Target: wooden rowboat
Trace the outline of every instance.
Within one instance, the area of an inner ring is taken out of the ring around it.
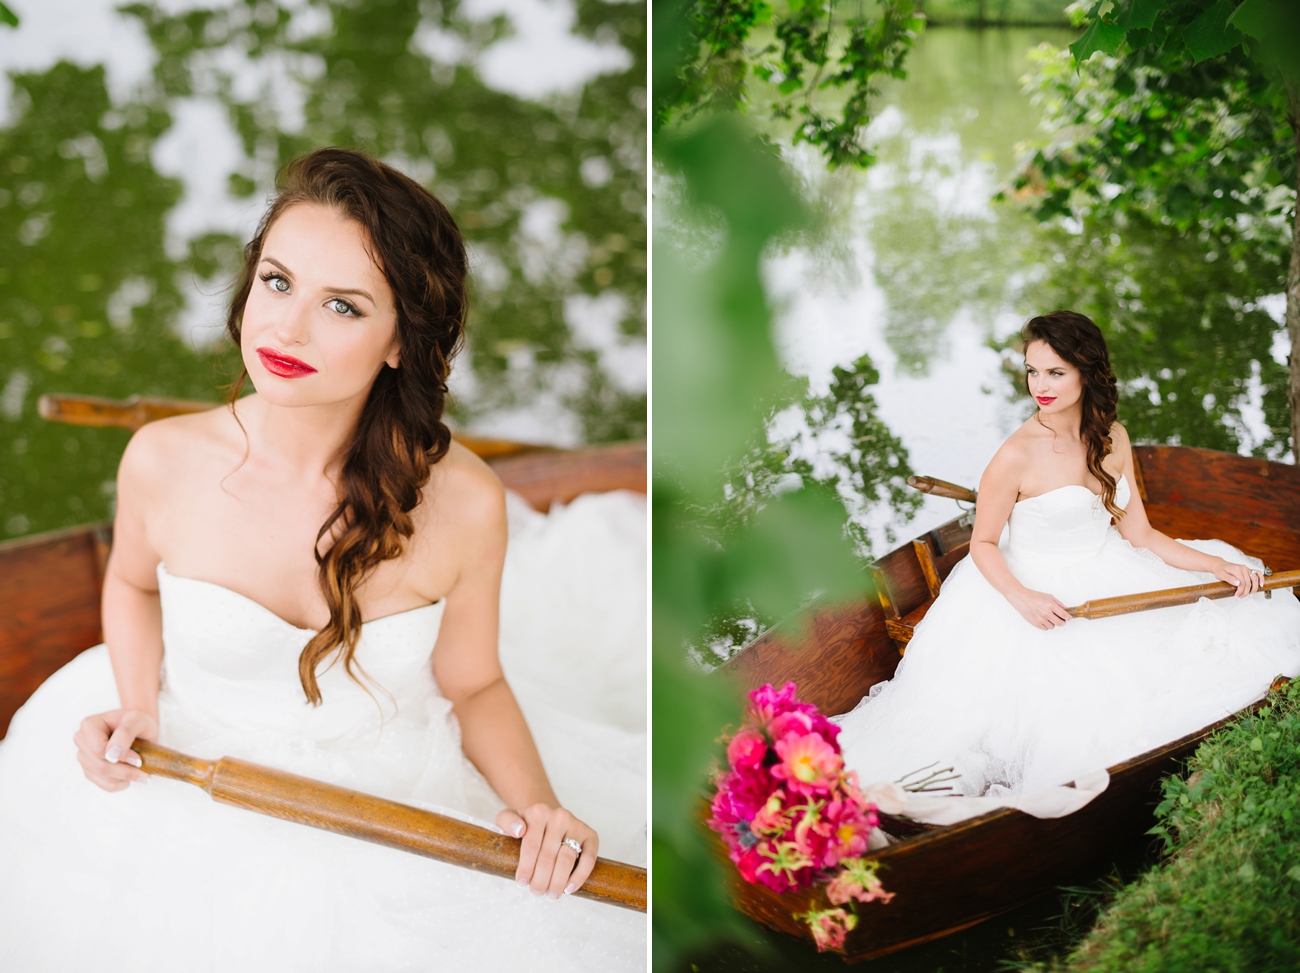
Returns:
[[[1111,767],[1109,788],[1079,811],[1060,819],[1039,819],[1007,808],[947,827],[921,830],[874,854],[886,888],[896,896],[888,905],[872,903],[859,910],[859,924],[847,937],[843,957],[850,962],[866,960],[955,933],[1024,904],[1048,890],[1107,867],[1116,851],[1141,837],[1151,826],[1161,778],[1178,770],[1182,760],[1222,722]],[[957,518],[882,557],[872,569],[878,592],[856,604],[813,607],[798,628],[779,626],[750,644],[724,668],[746,688],[796,681],[800,697],[829,714],[851,710],[875,683],[891,678],[913,629],[938,594],[940,583],[968,551],[971,527],[966,518]],[[1190,447],[1138,446],[1135,450],[1136,484],[1151,524],[1174,538],[1219,538],[1279,569],[1300,565],[1300,467]],[[782,894],[742,881],[727,861],[733,899],[742,912],[776,930],[812,942],[807,925],[793,917],[809,909],[810,892]],[[1272,596],[1293,597],[1284,587]]]
[[[47,678],[82,651],[101,642],[100,592],[112,538],[111,523],[96,523],[0,543],[0,739],[4,738],[13,714]],[[282,788],[274,801],[223,796],[211,785],[222,763],[202,762],[154,746],[144,769],[201,783],[219,800],[499,874],[513,873],[508,857],[517,862],[517,841],[435,815],[235,761],[240,774],[256,776],[267,788]],[[583,493],[624,489],[646,492],[646,444],[637,442],[573,450],[459,436],[458,440],[487,460],[504,484],[543,512],[555,502],[568,502]],[[134,398],[123,402],[79,396],[45,396],[40,402],[41,415],[57,421],[136,429],[150,420],[214,407],[212,403]],[[598,890],[581,890],[601,899],[645,911],[646,870],[601,859]],[[334,800],[334,821],[308,801],[283,796],[286,785],[315,800]],[[208,764],[206,784],[192,766]],[[430,825],[440,832],[430,841]],[[381,821],[382,830],[367,822]],[[175,771],[183,765],[192,771]]]

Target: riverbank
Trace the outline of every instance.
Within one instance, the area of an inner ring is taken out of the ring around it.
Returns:
[[[1273,695],[1259,714],[1225,728],[1200,747],[1189,762],[1189,777],[1170,777],[1164,782],[1157,829],[1167,842],[1168,858],[1121,890],[1090,931],[1063,961],[1020,965],[1024,973],[1176,973],[1206,970],[1266,972],[1300,970],[1300,773],[1300,682],[1293,682]]]

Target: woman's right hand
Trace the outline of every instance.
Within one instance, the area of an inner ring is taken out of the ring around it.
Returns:
[[[156,741],[159,730],[157,717],[143,711],[118,709],[87,717],[74,737],[78,750],[78,759],[87,778],[98,786],[111,792],[125,789],[133,781],[147,781],[149,776],[139,769],[141,758],[130,749],[136,739]]]
[[[1041,630],[1049,630],[1066,624],[1071,618],[1065,606],[1056,598],[1049,594],[1028,589],[1022,589],[1007,599],[1031,625]]]

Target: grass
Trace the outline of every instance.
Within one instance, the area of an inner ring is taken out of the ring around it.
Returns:
[[[1165,838],[1167,857],[1143,876],[1119,890],[1093,927],[1063,960],[1012,964],[1018,970],[1063,973],[1264,973],[1300,970],[1300,680],[1274,692],[1259,713],[1221,730],[1199,748],[1189,762],[1190,776],[1166,779],[1155,833]]]

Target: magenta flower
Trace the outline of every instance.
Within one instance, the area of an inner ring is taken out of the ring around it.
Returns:
[[[825,793],[834,784],[843,767],[843,760],[835,748],[819,735],[811,733],[801,736],[791,734],[775,742],[775,750],[781,761],[771,769],[772,776],[785,781],[790,790],[805,794]]]
[[[727,745],[727,760],[735,771],[755,770],[762,767],[768,748],[767,740],[762,733],[754,729],[746,728],[737,733]]]

